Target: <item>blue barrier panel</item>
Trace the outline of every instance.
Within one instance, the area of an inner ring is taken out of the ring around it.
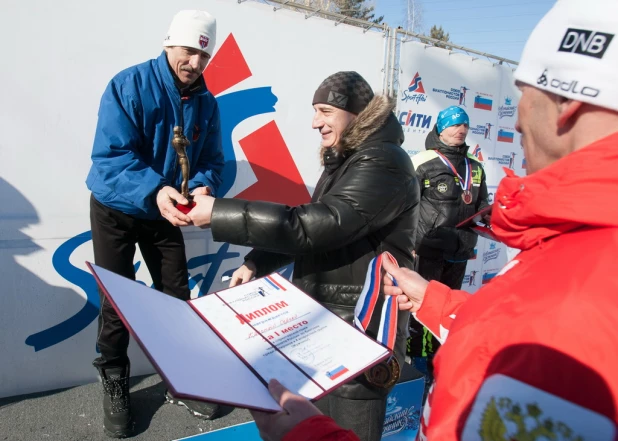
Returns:
[[[175,441],[183,441],[187,440],[196,441],[259,441],[261,440],[258,429],[253,421],[241,424],[194,436],[184,438]]]
[[[398,383],[392,390],[387,399],[387,408],[382,438],[388,441],[411,441],[415,440],[420,424],[420,419],[422,412],[422,401],[425,384],[424,377]]]
[[[422,377],[398,383],[389,394],[387,401],[387,411],[382,439],[389,441],[411,441],[415,440],[420,422],[424,384],[424,378]],[[237,425],[214,431],[185,438],[181,441],[260,441],[259,431],[253,422]]]

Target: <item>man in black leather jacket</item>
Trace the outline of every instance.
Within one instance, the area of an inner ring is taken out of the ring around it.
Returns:
[[[384,251],[389,251],[402,266],[412,268],[415,231],[418,217],[419,187],[410,158],[400,147],[403,141],[402,129],[392,111],[394,104],[386,96],[375,96],[367,82],[357,72],[339,72],[325,79],[314,95],[313,103],[315,114],[312,125],[322,135],[321,150],[324,169],[310,203],[294,207],[273,203],[205,197],[195,197],[196,206],[189,214],[195,225],[211,227],[214,240],[249,246],[255,248],[245,257],[245,264],[234,273],[231,284],[235,285],[270,273],[291,262],[295,263],[293,283],[351,324],[355,306],[364,283],[370,261]],[[344,427],[351,429],[364,441],[380,441],[389,389],[372,386],[362,374],[315,404]],[[398,329],[394,352],[403,367],[409,313],[398,314]],[[380,320],[376,313],[366,333],[375,338]],[[380,298],[375,310],[380,311],[384,299]]]
[[[465,141],[469,128],[469,117],[461,107],[452,106],[443,110],[439,113],[436,125],[428,135],[425,143],[426,151],[415,155],[412,159],[421,188],[420,216],[415,245],[415,250],[418,257],[418,272],[424,279],[440,281],[453,289],[460,289],[463,281],[468,259],[474,257],[474,249],[479,237],[469,229],[458,229],[454,226],[471,216],[488,205],[488,195],[484,170],[477,158],[468,153],[468,146]],[[410,329],[409,355],[414,359],[419,370],[425,371],[418,361],[427,361],[428,378],[432,375],[431,358],[439,346],[438,341],[415,320],[411,318]]]

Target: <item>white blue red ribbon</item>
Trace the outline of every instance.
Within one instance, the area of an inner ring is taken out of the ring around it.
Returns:
[[[465,179],[462,178],[457,171],[450,161],[440,152],[436,151],[439,157],[442,161],[452,172],[459,180],[459,184],[463,191],[470,190],[471,186],[471,175],[472,173],[471,168],[471,164],[468,158],[465,157],[466,172]]]
[[[370,262],[364,286],[356,305],[354,315],[354,325],[363,332],[366,332],[374,312],[376,304],[381,294],[382,270],[383,254],[380,254]],[[394,347],[397,329],[398,305],[395,296],[386,296],[382,309],[380,324],[376,340],[385,346],[392,350]],[[398,265],[397,260],[389,253],[385,253],[394,264]]]

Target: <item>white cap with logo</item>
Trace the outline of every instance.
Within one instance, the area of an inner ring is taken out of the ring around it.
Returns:
[[[177,13],[173,19],[163,44],[164,47],[175,46],[181,46],[193,48],[203,51],[212,56],[216,41],[216,19],[207,12],[196,10],[182,10]]]
[[[558,0],[553,7],[536,26],[526,44],[518,67],[514,75],[516,80],[567,98],[618,111],[618,40],[615,36],[618,31],[618,0]]]

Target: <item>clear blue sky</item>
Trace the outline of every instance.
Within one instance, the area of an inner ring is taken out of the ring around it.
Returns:
[[[432,25],[442,26],[449,35],[452,42],[466,47],[517,61],[519,60],[526,40],[536,24],[555,2],[554,0],[447,0],[415,0],[421,6],[423,18],[423,33],[428,34]],[[406,18],[406,0],[373,0],[376,16],[384,15],[384,21],[391,26],[404,26]]]

